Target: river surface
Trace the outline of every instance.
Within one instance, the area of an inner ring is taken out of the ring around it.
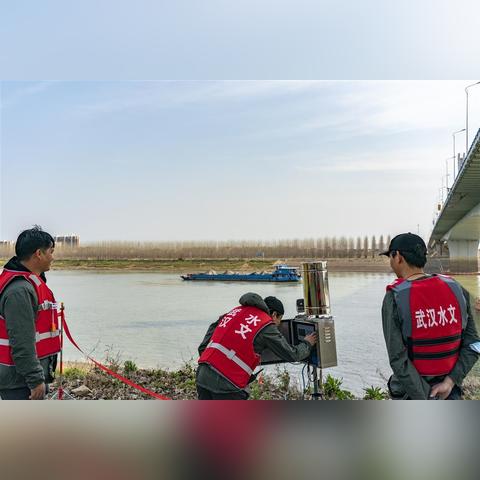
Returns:
[[[197,348],[211,322],[238,304],[239,296],[248,291],[258,292],[263,297],[270,295],[278,296],[285,305],[285,319],[295,315],[295,300],[303,296],[302,284],[202,282],[183,282],[177,274],[142,272],[122,273],[82,271],[53,271],[48,274],[49,284],[54,291],[58,301],[65,301],[67,321],[73,336],[82,349],[100,361],[105,360],[106,352],[113,357],[120,356],[121,361],[132,360],[140,367],[158,367],[175,369],[185,362],[197,358]],[[393,280],[393,274],[365,273],[329,273],[329,279],[332,313],[334,317],[337,343],[338,366],[324,371],[343,379],[345,388],[360,396],[365,386],[385,386],[385,380],[391,374],[383,338],[381,323],[381,306],[386,284]],[[462,276],[457,279],[476,295],[480,295],[480,276]],[[83,356],[66,340],[64,360],[83,360]],[[288,366],[296,382],[301,382],[301,366]]]

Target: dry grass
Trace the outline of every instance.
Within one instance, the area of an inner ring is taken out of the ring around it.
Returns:
[[[266,241],[258,241],[150,242],[99,242],[72,247],[60,245],[56,247],[54,269],[93,269],[116,270],[150,270],[180,273],[198,272],[212,269],[219,271],[231,270],[238,271],[251,271],[272,270],[274,262],[280,259],[293,266],[298,266],[302,260],[321,259],[330,260],[329,269],[335,271],[360,271],[389,272],[388,262],[378,256],[379,251],[383,250],[389,239],[384,241],[383,236],[378,240],[373,236],[361,238],[332,237],[301,239],[289,239]],[[0,244],[0,259],[6,259],[14,254],[14,245]]]
[[[109,399],[120,400],[152,399],[154,398],[124,384],[95,367],[83,363],[73,362],[66,365],[63,387],[69,394],[75,397],[72,391],[81,386],[86,386],[90,391],[80,398],[87,400]],[[191,400],[197,398],[195,379],[195,371],[196,365],[186,364],[180,369],[173,371],[162,369],[137,369],[131,371],[114,364],[109,367],[137,384],[154,392],[175,400]],[[301,399],[301,393],[295,385],[291,385],[288,374],[279,371],[276,376],[263,376],[262,382],[254,384],[251,399],[266,399],[270,400],[293,399]],[[58,386],[58,378],[52,386],[52,393]]]
[[[164,259],[196,259],[200,258],[213,259],[238,258],[349,258],[354,259],[375,257],[388,243],[388,237],[385,242],[382,235],[377,243],[375,236],[370,237],[331,237],[300,239],[287,239],[267,241],[243,240],[219,241],[146,242],[97,242],[74,247],[58,245],[56,249],[56,258],[74,260],[116,260],[125,259],[134,260],[147,259],[151,260]],[[0,244],[0,257],[8,257],[13,255],[13,245]]]
[[[465,380],[463,386],[464,395],[465,399],[470,400],[480,400],[480,378],[472,376],[468,376]]]
[[[190,363],[174,371],[162,369],[146,369],[126,368],[128,361],[122,366],[115,362],[109,367],[138,384],[155,392],[173,399],[196,399],[195,372],[196,365]],[[113,378],[91,364],[79,362],[66,362],[64,368],[65,376],[64,387],[69,394],[77,387],[84,385],[90,389],[89,393],[81,397],[86,400],[105,399],[150,399],[154,398],[134,389]],[[251,384],[250,398],[262,400],[281,400],[286,399],[297,400],[302,398],[302,393],[298,385],[292,381],[287,371],[279,367],[275,373],[261,376],[260,380]],[[343,390],[342,381],[328,376],[324,384],[324,390],[327,399],[356,399],[348,390]],[[480,400],[480,377],[469,376],[465,381],[463,387],[465,400]],[[386,398],[385,392],[378,389],[374,389],[379,391],[374,395],[368,397],[378,401]],[[58,379],[53,385],[54,390],[58,385]]]
[[[240,272],[269,271],[273,270],[274,264],[279,259],[203,259],[169,260],[56,260],[52,266],[52,270],[88,270],[92,269],[114,271],[152,271],[168,273],[182,273],[203,272],[211,270],[222,272],[227,270]],[[329,271],[356,272],[375,272],[388,273],[390,269],[388,262],[384,258],[369,259],[328,259],[328,265]],[[302,262],[312,259],[292,258],[281,259],[290,266],[299,267]]]

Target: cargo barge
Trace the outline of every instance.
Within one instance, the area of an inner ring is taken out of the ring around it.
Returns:
[[[270,273],[266,272],[238,273],[231,272],[217,273],[213,271],[202,273],[192,273],[180,276],[184,281],[234,281],[257,282],[298,282],[301,277],[296,268],[285,265],[276,265],[274,271]]]

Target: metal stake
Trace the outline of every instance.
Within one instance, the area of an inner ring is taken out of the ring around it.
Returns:
[[[64,378],[63,371],[63,332],[64,304],[65,303],[61,302],[60,307],[61,314],[60,317],[60,335],[61,343],[60,358],[59,373],[58,377],[59,381],[59,386],[56,392],[52,395],[51,399],[61,400],[65,399],[74,400],[75,398],[63,389]]]

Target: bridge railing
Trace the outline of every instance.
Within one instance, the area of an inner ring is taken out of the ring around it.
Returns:
[[[480,128],[476,134],[474,139],[471,144],[465,158],[451,187],[448,191],[447,196],[441,207],[441,209],[438,213],[434,222],[429,238],[430,238],[429,242],[431,242],[431,238],[433,233],[434,232],[438,222],[442,217],[444,212],[449,204],[454,193],[457,185],[460,179],[468,165],[471,162],[474,151],[480,144]]]
[[[448,191],[448,194],[443,204],[442,209],[440,213],[437,218],[437,222],[441,216],[445,207],[449,204],[450,198],[453,194],[456,186],[459,180],[467,166],[470,162],[473,151],[477,146],[480,142],[480,128],[471,144],[467,154],[457,174],[451,187]]]
[[[451,190],[453,190],[457,180],[463,172],[466,166],[469,161],[474,149],[479,142],[480,144],[480,128],[477,132],[475,137],[470,146],[463,162],[454,180],[454,184],[452,186]]]

